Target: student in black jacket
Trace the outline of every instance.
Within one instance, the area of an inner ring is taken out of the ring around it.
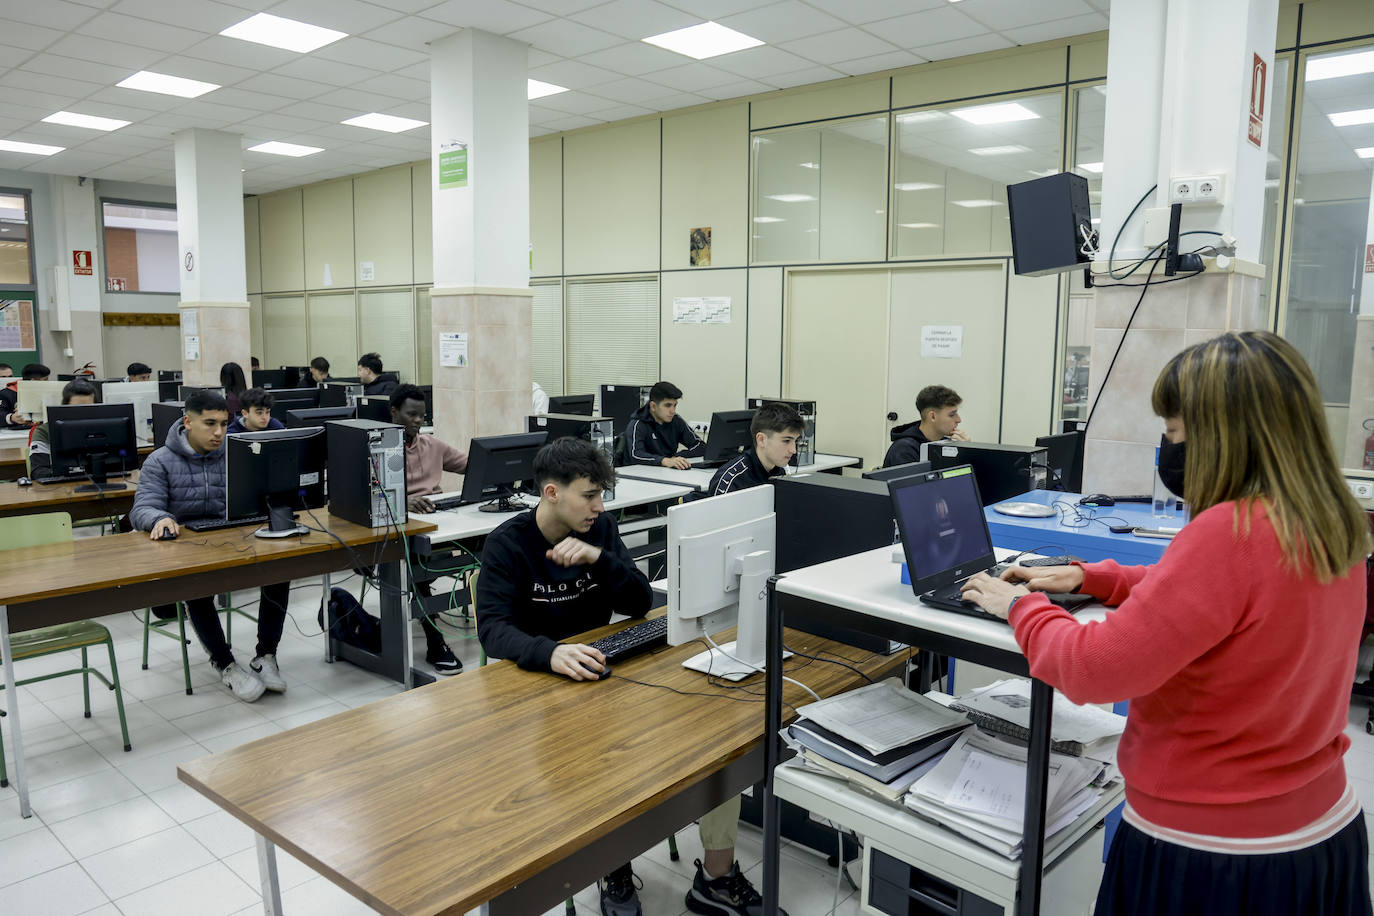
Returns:
[[[750,429],[756,447],[742,453],[718,469],[706,490],[694,497],[701,498],[721,495],[765,484],[772,478],[785,475],[785,468],[797,451],[797,441],[804,429],[804,421],[792,405],[773,402],[764,404],[755,412]]]
[[[651,388],[649,401],[631,416],[625,431],[625,452],[629,464],[642,465],[657,465],[682,470],[690,468],[687,457],[678,454],[680,447],[697,448],[702,442],[677,412],[678,403],[683,393],[678,387],[668,381],[659,381]]]
[[[298,388],[314,388],[321,384],[331,381],[329,361],[320,355],[311,360],[308,373],[299,381]]]
[[[364,396],[390,396],[399,384],[396,374],[384,372],[382,360],[378,353],[374,352],[359,356],[357,368],[359,378],[364,387]]]
[[[920,390],[915,401],[921,420],[895,427],[890,432],[892,443],[884,457],[883,468],[920,461],[920,446],[925,443],[943,440],[969,441],[969,436],[958,427],[961,421],[958,411],[963,399],[953,390],[943,385],[931,385]]]

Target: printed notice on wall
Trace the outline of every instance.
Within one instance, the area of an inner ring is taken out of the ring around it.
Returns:
[[[673,320],[675,324],[730,324],[732,299],[728,297],[673,297]]]
[[[33,304],[32,300],[24,299],[0,300],[0,351],[36,350]]]
[[[953,359],[962,357],[962,344],[963,326],[921,326],[921,357],[926,358],[942,358]]]
[[[375,279],[375,262],[371,261],[361,261],[359,264],[359,278],[360,282],[373,282]]]
[[[198,312],[194,309],[183,309],[180,313],[180,323],[183,335],[198,335]]]
[[[199,335],[189,335],[184,337],[184,359],[190,361],[197,361],[200,357]]]
[[[468,144],[457,139],[439,142],[439,188],[444,189],[466,187],[468,183]]]
[[[439,336],[440,340],[440,367],[466,367],[468,363],[468,333],[447,333],[441,332]]]
[[[673,297],[673,321],[677,324],[699,324],[702,307],[702,297]]]

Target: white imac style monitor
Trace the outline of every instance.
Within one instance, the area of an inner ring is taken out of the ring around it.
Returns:
[[[159,383],[155,381],[141,382],[109,382],[101,386],[102,401],[107,404],[128,403],[134,406],[135,427],[136,437],[140,446],[151,444],[162,445],[153,442],[151,405],[159,400]]]
[[[734,493],[690,502],[669,508],[667,531],[668,581],[668,643],[677,646],[703,637],[713,648],[686,661],[684,667],[736,681],[765,668],[767,579],[774,573],[776,530],[773,486],[761,486]],[[737,640],[716,647],[711,635],[737,625]]]
[[[33,422],[46,421],[46,407],[57,406],[61,404],[62,391],[67,383],[60,381],[18,380],[17,385],[16,410]]]

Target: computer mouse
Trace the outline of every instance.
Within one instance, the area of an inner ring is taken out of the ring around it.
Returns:
[[[1082,506],[1097,507],[1110,507],[1116,504],[1115,499],[1111,496],[1101,493],[1086,495],[1079,500],[1078,504]]]
[[[163,532],[156,540],[173,540],[177,539],[178,535],[175,531],[168,529]]]
[[[17,485],[21,487],[27,487],[32,485],[33,481],[29,478],[25,476],[21,476],[16,480]]]
[[[611,675],[611,668],[609,664],[603,662],[602,669],[599,673],[586,664],[582,665],[583,669],[589,674],[593,675],[596,680],[605,679]]]

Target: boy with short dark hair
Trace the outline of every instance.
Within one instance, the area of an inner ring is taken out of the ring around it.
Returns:
[[[890,467],[919,461],[921,444],[948,439],[969,442],[969,436],[958,428],[961,419],[957,411],[963,400],[954,390],[942,385],[932,385],[921,389],[916,398],[916,406],[920,417],[918,421],[893,428],[890,433],[892,444],[885,455],[883,467]]]
[[[127,365],[125,381],[130,382],[139,382],[151,380],[152,370],[149,366],[141,362],[136,361]]]
[[[370,352],[359,357],[357,369],[359,378],[364,387],[364,396],[389,396],[395,391],[399,384],[396,374],[384,372],[382,359],[377,352]]]
[[[0,390],[0,428],[21,429],[30,428],[34,421],[17,411],[18,391],[7,387]],[[25,364],[21,371],[21,381],[47,381],[50,375],[48,367],[40,363]]]
[[[804,429],[804,421],[795,408],[788,404],[769,402],[756,410],[750,428],[755,447],[745,451],[718,469],[708,487],[697,498],[716,496],[764,484],[772,478],[785,475],[785,468],[797,451],[796,444]]]
[[[255,387],[246,390],[239,399],[240,411],[226,430],[228,434],[284,429],[284,424],[271,416],[271,410],[275,403],[274,395],[266,389]]]
[[[328,360],[320,355],[310,361],[308,374],[300,380],[298,387],[305,388],[312,388],[331,380],[330,371],[330,364]]]
[[[65,468],[53,470],[49,426],[44,422],[39,421],[30,432],[28,466],[30,478],[38,480],[61,475],[67,473]],[[95,387],[90,381],[83,379],[76,379],[67,383],[62,390],[61,405],[90,405],[96,403],[97,392]]]
[[[687,423],[677,413],[678,403],[684,393],[675,385],[666,381],[659,381],[651,388],[649,401],[631,416],[625,431],[625,452],[629,463],[637,465],[658,465],[683,471],[691,467],[686,456],[678,454],[680,447],[697,448],[702,442]]]

